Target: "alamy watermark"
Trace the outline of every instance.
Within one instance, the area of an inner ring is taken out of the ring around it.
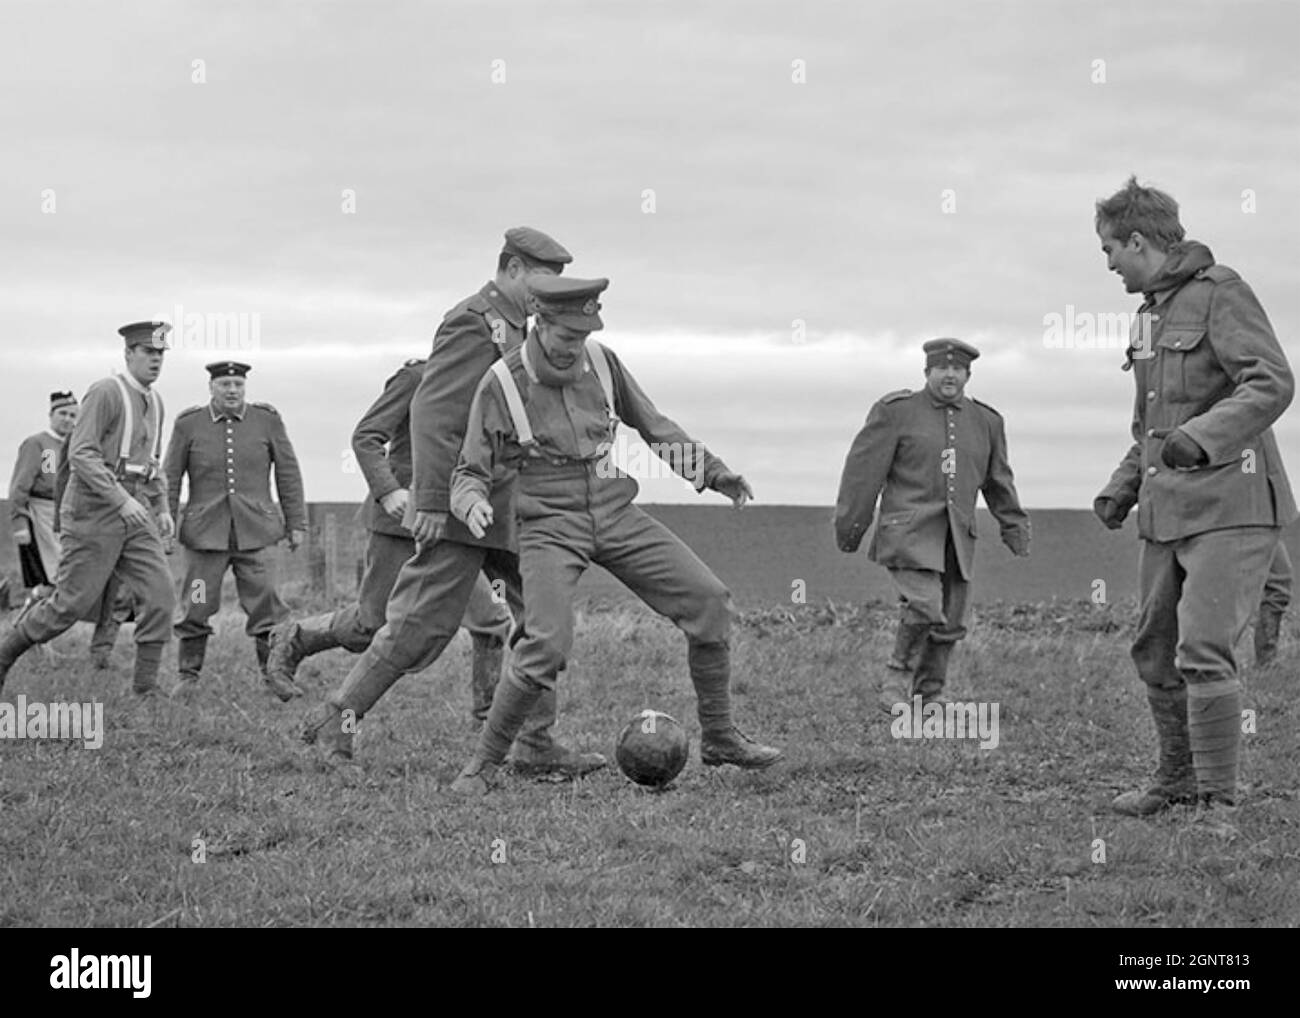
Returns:
[[[896,739],[979,739],[979,748],[988,750],[997,748],[1000,740],[999,723],[1000,704],[996,702],[940,702],[924,703],[921,695],[915,695],[910,702],[900,701],[892,706],[891,735]]]
[[[87,749],[99,749],[103,745],[103,702],[77,703],[62,703],[28,702],[25,695],[19,693],[14,704],[0,701],[0,739],[36,739],[81,740]]]
[[[250,352],[260,350],[261,317],[259,312],[204,312],[186,311],[183,305],[177,304],[172,309],[171,315],[162,317],[173,326],[167,342],[172,350],[226,351]]]
[[[650,480],[675,476],[684,478],[698,488],[703,487],[706,456],[706,448],[702,443],[676,442],[631,443],[625,433],[620,432],[612,442],[603,442],[597,447],[601,457],[596,466],[596,474],[603,479],[627,476],[640,480]]]
[[[1064,314],[1053,312],[1044,316],[1043,344],[1046,349],[1133,350],[1136,358],[1150,357],[1152,353],[1152,317],[1149,312],[1136,313],[1107,313],[1077,312],[1073,304],[1066,304]]]

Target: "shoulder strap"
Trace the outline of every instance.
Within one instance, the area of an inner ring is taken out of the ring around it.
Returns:
[[[518,443],[526,448],[536,443],[521,395],[509,367],[504,358],[500,358],[492,366],[491,370],[499,381],[514,426]]]
[[[606,354],[601,344],[589,338],[586,343],[586,347],[590,361],[604,393],[611,419],[617,418],[611,372]]]

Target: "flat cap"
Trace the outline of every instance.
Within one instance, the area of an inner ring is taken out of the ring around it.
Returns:
[[[539,261],[561,266],[572,262],[572,255],[561,245],[547,234],[530,227],[522,226],[507,230],[504,236],[505,240],[503,251]]]
[[[584,279],[555,276],[537,275],[528,278],[527,285],[531,299],[531,311],[547,321],[581,331],[591,332],[603,329],[603,323],[599,316],[601,305],[596,299],[609,285],[609,279]]]
[[[160,350],[168,349],[166,338],[172,329],[170,324],[160,321],[146,321],[128,324],[119,328],[118,332],[123,338],[127,347],[144,346]]]
[[[952,364],[969,369],[971,362],[980,356],[979,350],[966,342],[953,338],[937,338],[923,344],[923,350],[926,355],[926,368]]]
[[[68,406],[74,406],[78,405],[78,401],[75,396],[71,391],[57,391],[50,393],[50,411],[62,408]]]
[[[227,377],[245,377],[252,370],[248,364],[232,361],[221,361],[207,364],[205,368],[212,379]]]

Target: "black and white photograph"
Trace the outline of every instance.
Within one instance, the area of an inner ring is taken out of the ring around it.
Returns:
[[[1039,928],[1127,931],[1055,989],[1123,996],[1258,994],[1271,982],[1257,931],[1300,926],[1300,622],[1293,608],[1300,463],[1296,394],[1300,209],[1300,5],[1292,0],[862,0],[627,0],[170,0],[5,0],[0,6],[0,324],[0,437],[11,539],[0,542],[0,928],[119,931],[124,940],[56,940],[21,976],[44,994],[181,1000],[160,931],[184,928]],[[915,947],[892,946],[899,972],[935,972]]]

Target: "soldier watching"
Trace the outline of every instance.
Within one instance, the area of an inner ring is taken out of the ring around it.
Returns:
[[[258,663],[265,677],[271,627],[288,617],[288,609],[276,592],[268,548],[287,535],[291,551],[302,545],[306,530],[306,513],[300,468],[281,417],[271,404],[246,401],[246,379],[251,366],[239,362],[223,361],[207,365],[211,402],[180,413],[167,450],[166,467],[172,511],[177,511],[182,476],[189,477],[189,495],[178,533],[185,552],[186,570],[181,590],[182,617],[176,624],[179,681],[172,695],[185,698],[197,690],[211,628],[208,621],[219,609],[222,580],[228,568],[234,573],[239,602],[247,615],[246,633],[253,638]],[[280,506],[273,501],[269,485],[273,473]]]

